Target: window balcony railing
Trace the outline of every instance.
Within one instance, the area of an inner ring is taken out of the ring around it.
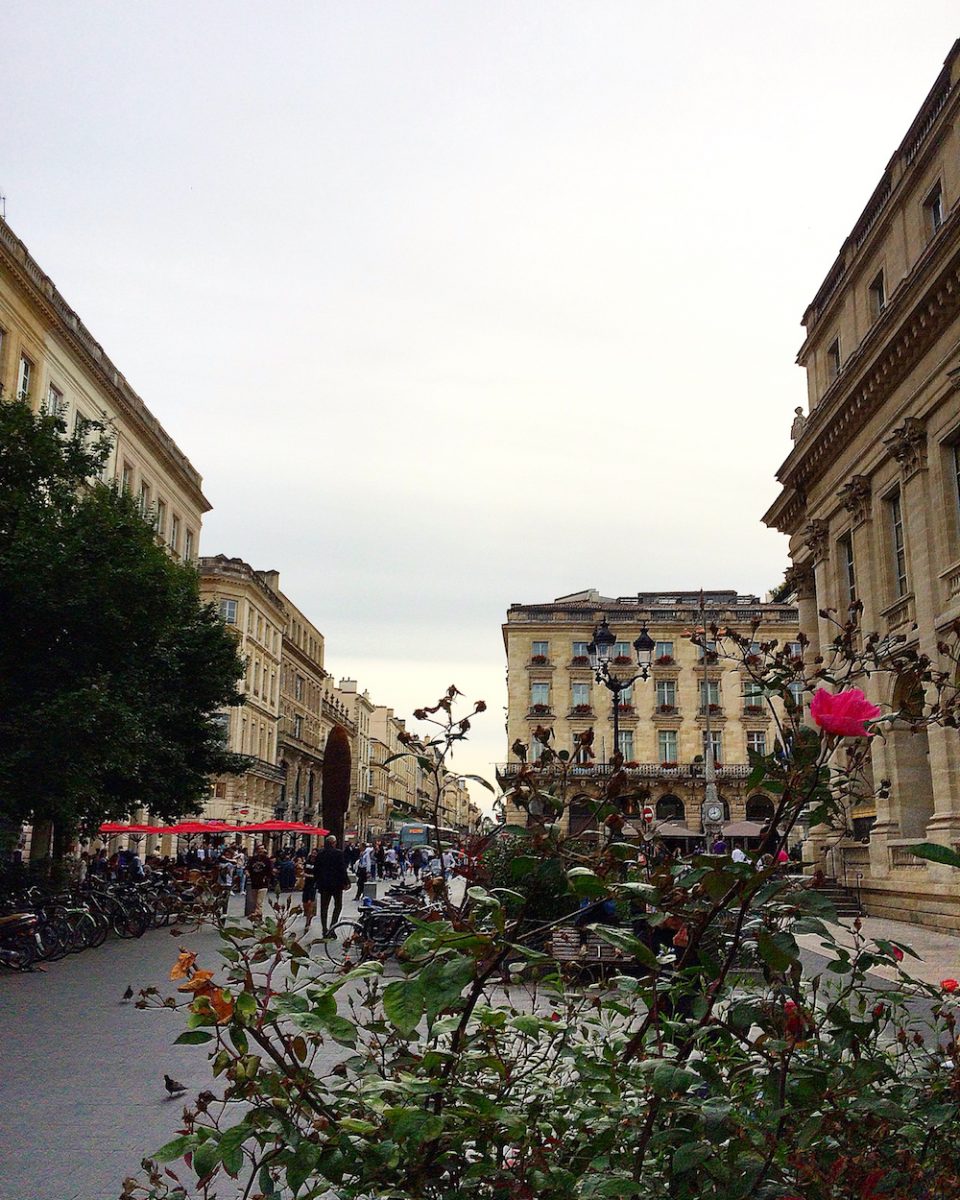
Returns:
[[[569,715],[573,717],[592,717],[595,713],[591,704],[577,704],[572,706]],[[624,712],[623,707],[620,712]]]
[[[589,657],[585,655],[575,655],[571,660],[571,666],[578,668],[587,668],[590,666]]]
[[[536,717],[549,716],[553,715],[553,710],[549,704],[537,703],[531,705],[528,711],[528,717]]]
[[[706,765],[702,762],[677,762],[670,766],[670,760],[658,763],[638,763],[634,765],[625,765],[623,769],[633,776],[649,778],[661,777],[703,779]],[[714,763],[717,777],[723,779],[747,778],[751,770],[750,764],[730,764]],[[582,764],[572,764],[570,769],[577,775],[607,776],[613,773],[613,767],[608,763],[591,762]],[[523,764],[518,761],[496,765],[497,780],[508,781],[514,778],[524,769],[537,764]],[[553,763],[549,769],[560,770],[559,764]]]
[[[656,706],[656,715],[667,716],[672,716],[677,715],[679,711],[677,705],[674,703],[661,703]]]
[[[701,704],[698,710],[698,716],[704,717],[709,714],[711,716],[723,716],[723,710],[722,705],[715,703]]]
[[[654,666],[665,667],[675,665],[675,660],[673,654],[665,654],[657,657],[654,662]]]
[[[761,704],[745,703],[743,707],[743,715],[749,717],[756,717],[763,716],[765,712],[765,707]]]
[[[548,656],[541,654],[535,654],[531,656],[530,663],[534,666],[543,666],[548,665],[549,661]]]

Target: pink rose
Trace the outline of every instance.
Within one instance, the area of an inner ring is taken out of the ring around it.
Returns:
[[[860,689],[852,689],[833,695],[821,687],[816,691],[810,706],[810,712],[814,722],[828,733],[843,737],[856,737],[873,736],[873,732],[865,727],[866,721],[875,719],[881,715],[881,708],[870,703]]]

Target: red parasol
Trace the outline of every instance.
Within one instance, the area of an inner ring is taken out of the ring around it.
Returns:
[[[329,833],[328,829],[299,822],[276,820],[268,821],[250,824],[242,827],[244,832],[256,832],[269,833],[292,832],[320,836]]]
[[[105,822],[99,828],[99,833],[107,835],[113,835],[135,833],[146,834],[156,834],[165,832],[163,827],[141,824],[130,824],[114,822]]]

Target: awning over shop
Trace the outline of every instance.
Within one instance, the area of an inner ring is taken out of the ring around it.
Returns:
[[[729,837],[737,837],[754,838],[759,837],[761,832],[765,828],[764,823],[748,821],[741,821],[737,822],[727,822],[722,827],[723,835]]]

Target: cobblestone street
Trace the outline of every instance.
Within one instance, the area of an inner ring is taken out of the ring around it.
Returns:
[[[5,1049],[0,1091],[0,1110],[3,1114],[0,1150],[0,1200],[117,1200],[124,1176],[136,1173],[141,1158],[176,1135],[184,1101],[211,1084],[205,1048],[173,1045],[183,1028],[182,1016],[168,1012],[139,1010],[120,998],[129,983],[136,989],[154,984],[166,995],[174,989],[167,976],[180,944],[187,945],[209,963],[215,953],[218,935],[209,928],[172,937],[167,930],[151,931],[137,941],[109,941],[101,948],[48,965],[45,972],[0,975],[0,1043]],[[901,923],[866,921],[863,930],[868,937],[882,936],[916,945],[924,960],[911,966],[920,978],[939,978],[956,965],[957,940]],[[807,975],[822,970],[827,960],[816,951],[820,940],[804,936],[802,954]],[[162,1083],[165,1071],[187,1086],[185,1097],[168,1099]],[[356,903],[345,900],[343,917],[356,913]],[[240,897],[233,897],[231,912],[241,911]],[[890,985],[878,975],[879,988]]]
[[[168,930],[151,931],[137,941],[110,940],[100,948],[47,965],[46,971],[0,975],[0,1045],[4,1047],[0,1094],[0,1200],[117,1200],[124,1176],[136,1173],[141,1158],[175,1136],[184,1102],[210,1083],[205,1048],[173,1045],[184,1026],[181,1014],[140,1009],[120,998],[129,983],[136,989],[152,985],[169,995],[176,986],[167,979],[180,943],[198,951],[201,959],[214,957],[217,941],[215,930],[203,929],[172,937]],[[165,1071],[188,1087],[184,1097],[168,1099],[162,1082]],[[233,897],[231,913],[243,911],[240,897]],[[356,911],[352,900],[345,901],[344,917]]]

